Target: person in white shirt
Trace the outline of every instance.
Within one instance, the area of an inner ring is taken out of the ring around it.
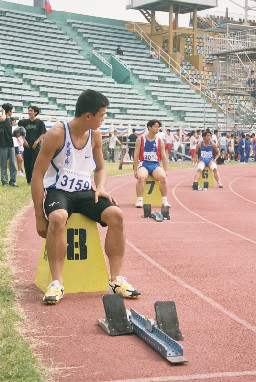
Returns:
[[[169,152],[168,153],[168,159],[171,160],[171,150],[173,146],[174,140],[173,134],[172,134],[170,129],[167,129],[165,139],[165,151]]]
[[[226,133],[223,132],[219,138],[220,153],[222,149],[225,151],[225,160],[227,160],[228,150],[228,140],[226,136]]]
[[[190,147],[191,161],[192,165],[196,165],[197,163],[197,159],[195,155],[196,148],[197,146],[198,140],[196,136],[196,132],[195,130],[191,132],[190,139]]]
[[[182,156],[184,160],[185,156],[185,147],[183,143],[182,142],[182,136],[179,129],[178,128],[175,135],[174,133],[174,160],[177,161],[177,152],[179,148],[180,147],[182,151]]]
[[[109,150],[110,156],[110,160],[111,162],[111,159],[114,164],[115,160],[114,156],[116,143],[119,143],[117,144],[121,145],[121,143],[118,139],[116,135],[116,133],[112,133],[109,140]]]
[[[197,130],[197,136],[198,142],[202,142],[203,140],[202,131],[201,130]]]
[[[165,133],[162,131],[162,128],[160,128],[158,134],[157,132],[156,138],[160,138],[163,142],[165,145],[166,139]]]

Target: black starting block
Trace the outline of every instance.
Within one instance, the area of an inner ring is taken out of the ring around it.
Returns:
[[[179,326],[175,304],[174,302],[164,301],[155,303],[156,319],[147,319],[132,309],[129,311],[125,309],[124,300],[121,295],[112,294],[112,295],[103,295],[103,302],[106,315],[106,319],[98,319],[98,323],[110,336],[115,336],[134,333],[139,336],[172,364],[180,364],[188,361],[183,356],[183,347],[173,338],[169,335],[171,334],[180,340],[183,339]]]
[[[151,208],[151,204],[145,204],[143,205],[144,213],[143,218],[152,218],[159,222],[163,221],[164,219],[166,220],[170,220],[169,207],[161,207],[161,213],[156,212],[152,212]]]
[[[145,218],[149,218],[153,217],[150,215],[152,215],[151,210],[151,204],[143,204],[144,215],[142,216]]]
[[[204,190],[208,190],[209,186],[209,182],[204,182],[203,184],[203,188]]]
[[[209,182],[205,182],[203,183],[203,187],[199,186],[198,183],[199,182],[193,182],[193,187],[192,185],[193,190],[197,190],[200,191],[204,190],[208,190],[209,186]]]
[[[163,207],[162,205],[161,210],[161,215],[162,215],[164,219],[169,220],[170,220],[169,208],[171,207]]]

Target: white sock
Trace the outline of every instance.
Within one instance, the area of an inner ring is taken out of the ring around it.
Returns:
[[[167,202],[167,196],[162,196],[162,203],[163,203]]]
[[[143,197],[137,197],[137,201],[140,201],[138,202],[143,201]]]

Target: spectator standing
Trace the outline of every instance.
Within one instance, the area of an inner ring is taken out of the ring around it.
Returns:
[[[216,145],[218,148],[218,130],[216,129],[212,135],[212,143]],[[215,159],[216,154],[215,150],[213,150],[213,156]]]
[[[132,129],[132,135],[131,133],[128,137],[129,142],[128,145],[129,151],[128,149],[129,155],[130,160],[134,161],[134,153],[135,147],[135,143],[138,137],[137,136],[135,133],[135,128]]]
[[[198,129],[200,130],[197,130],[197,134],[198,142],[202,142],[203,141],[202,130]]]
[[[234,142],[234,160],[237,161],[238,161],[239,153],[239,138],[237,137],[235,137]]]
[[[228,140],[226,136],[226,133],[223,132],[219,138],[219,140],[220,152],[223,148],[225,152],[225,158],[227,161],[228,149]]]
[[[17,175],[20,176],[24,176],[22,168],[23,158],[21,154],[20,147],[20,142],[17,137],[13,136],[13,141],[15,150],[15,154],[17,163]],[[12,129],[12,133],[15,129],[16,119],[13,117],[11,117]]]
[[[241,137],[239,141],[239,150],[240,158],[240,162],[243,163],[245,162],[245,134],[243,133],[242,132]]]
[[[177,152],[179,148],[180,147],[182,151],[182,156],[184,160],[185,156],[185,147],[183,143],[182,142],[182,136],[179,129],[178,128],[175,135],[174,133],[174,160],[177,161]]]
[[[41,142],[44,137],[46,133],[45,123],[37,117],[39,113],[39,108],[36,106],[29,106],[28,111],[29,118],[18,121],[18,126],[24,127],[26,131],[26,137],[23,137],[24,145],[24,164],[26,175],[27,183],[30,184],[35,162],[39,153],[41,146]]]
[[[245,141],[245,155],[244,159],[245,163],[248,163],[249,158],[251,149],[251,144],[250,135],[248,134],[246,134]]]
[[[118,139],[116,135],[116,133],[111,133],[111,135],[109,141],[109,149],[110,157],[110,161],[112,160],[113,164],[115,161],[115,155],[114,157],[115,151],[115,147],[117,142],[120,146],[121,144],[121,143]]]
[[[12,136],[12,123],[11,119],[13,107],[13,105],[9,103],[3,103],[0,118],[0,152],[1,174],[1,181],[3,186],[6,187],[9,185],[13,187],[19,187],[16,183],[17,171],[15,161],[15,150],[13,141]],[[8,178],[7,165],[9,159],[10,173],[10,181],[8,184]]]
[[[234,143],[235,141],[234,134],[231,134],[228,144],[229,150],[229,158],[232,162],[234,159]]]
[[[255,133],[252,133],[251,138],[251,146],[252,144],[253,155],[252,153],[254,161],[256,162],[256,146],[255,148],[256,144]]]
[[[168,153],[168,159],[171,160],[171,150],[173,146],[174,140],[173,134],[172,134],[170,129],[167,129],[165,139],[165,151],[169,152]]]
[[[197,164],[197,160],[195,154],[196,149],[198,141],[196,137],[196,132],[195,130],[191,132],[190,141],[190,152],[192,165],[196,165]]]

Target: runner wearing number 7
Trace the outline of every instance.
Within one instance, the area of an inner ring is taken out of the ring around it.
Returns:
[[[161,126],[161,122],[154,119],[147,122],[148,134],[136,139],[134,158],[134,175],[137,180],[136,188],[137,196],[136,208],[143,208],[143,203],[144,181],[147,179],[148,175],[152,175],[155,179],[159,181],[159,186],[162,197],[162,205],[165,207],[171,207],[167,199],[167,160],[164,143],[161,139],[156,137],[157,134]],[[162,160],[163,166],[163,170],[160,166],[160,160]]]
[[[134,289],[121,274],[125,249],[125,237],[122,211],[117,205],[115,199],[105,191],[106,179],[102,150],[102,140],[101,133],[98,129],[104,119],[106,108],[109,104],[108,99],[101,93],[91,90],[87,90],[79,96],[76,106],[75,116],[70,122],[58,123],[49,130],[46,135],[34,168],[31,185],[32,195],[35,211],[37,232],[41,237],[46,238],[46,245],[50,268],[52,276],[52,280],[43,299],[44,303],[55,304],[64,296],[64,289],[62,277],[62,272],[67,249],[65,234],[65,227],[68,217],[73,213],[80,213],[108,228],[105,243],[105,250],[109,260],[110,272],[109,293],[121,293],[124,297],[133,298],[140,296],[140,292]],[[92,190],[91,179],[93,171],[96,189]]]

